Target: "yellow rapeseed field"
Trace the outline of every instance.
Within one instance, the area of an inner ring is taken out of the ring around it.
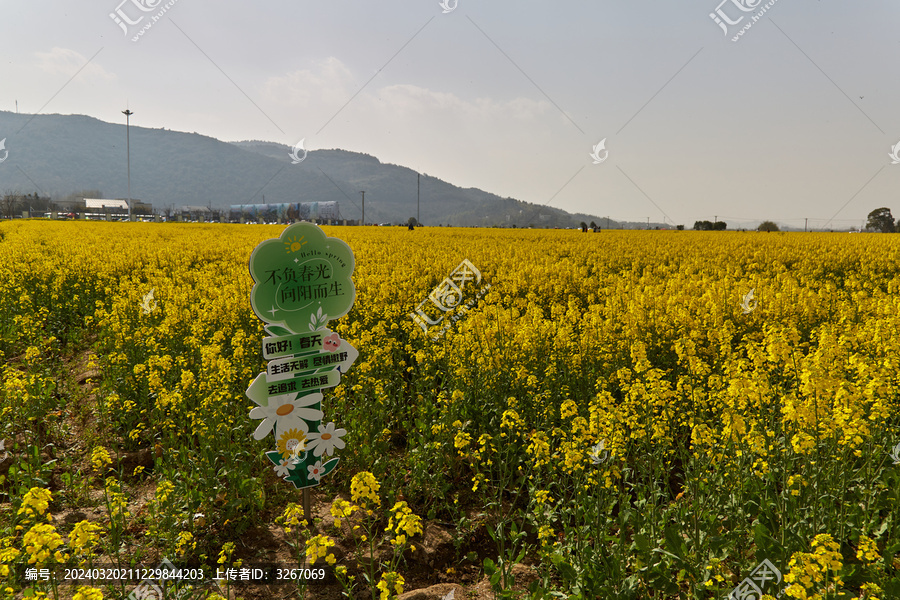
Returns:
[[[278,236],[284,226],[7,221],[0,223],[0,442],[0,560],[0,598],[21,597],[23,589],[60,598],[77,590],[25,579],[25,568],[129,560],[156,565],[162,558],[211,569],[253,557],[236,553],[235,542],[253,528],[282,525],[298,562],[329,566],[342,590],[363,589],[382,600],[430,583],[487,580],[497,597],[661,598],[751,598],[750,592],[799,598],[900,598],[900,236],[740,232],[500,230],[496,229],[323,227],[327,235],[344,239],[356,256],[356,302],[349,315],[328,325],[359,350],[359,360],[322,402],[326,418],[348,431],[339,469],[316,491],[315,502],[328,504],[336,525],[310,530],[297,506],[298,494],[275,476],[264,454],[270,447],[253,439],[246,387],[266,367],[261,354],[262,324],[251,311],[248,259],[257,243]],[[462,304],[426,331],[411,315],[465,258],[482,276],[462,290]],[[453,523],[454,555],[423,573],[414,566],[425,523]],[[85,598],[125,597],[130,587],[100,584],[77,591]],[[62,522],[52,514],[97,506],[104,517]],[[513,565],[524,561],[534,570],[526,585],[515,580]]]

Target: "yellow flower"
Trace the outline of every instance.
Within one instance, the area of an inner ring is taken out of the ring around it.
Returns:
[[[289,503],[282,514],[281,519],[286,526],[295,526],[303,524],[307,523],[303,517],[303,510],[301,506],[295,503]]]
[[[225,542],[222,547],[218,556],[217,564],[222,565],[227,563],[231,556],[234,550],[234,542]]]
[[[870,538],[866,536],[860,536],[857,557],[860,561],[871,562],[875,562],[881,558],[878,552],[876,543]]]
[[[350,517],[353,511],[359,508],[345,500],[338,498],[333,503],[330,509],[330,513],[334,518],[334,528],[341,529],[342,519]]]
[[[64,543],[52,524],[35,524],[23,537],[23,542],[26,552],[29,556],[28,563],[33,564],[42,565],[48,562],[53,555],[56,560],[61,562],[68,558],[64,555],[56,555],[55,550]]]
[[[395,532],[395,537],[391,540],[391,544],[397,547],[401,547],[406,544],[407,538],[422,533],[421,518],[414,514],[405,501],[398,501],[390,510],[391,516],[388,523],[388,530]]]
[[[552,527],[548,525],[541,525],[538,530],[538,538],[540,541],[542,547],[548,546],[555,535]]]
[[[103,600],[104,597],[102,591],[96,588],[85,586],[80,586],[75,594],[73,595],[72,600]]]
[[[812,545],[813,553],[795,552],[789,563],[790,570],[784,577],[785,582],[791,584],[786,589],[786,593],[789,597],[800,598],[806,598],[824,582],[827,575],[831,572],[830,582],[837,587],[842,586],[842,581],[838,573],[842,567],[841,556],[838,545],[828,533],[815,536]]]
[[[578,415],[578,408],[576,403],[570,399],[565,400],[560,408],[560,415],[563,420],[574,417]]]
[[[324,558],[330,564],[334,564],[335,560],[334,556],[328,552],[328,548],[334,546],[335,542],[325,535],[318,535],[311,538],[306,541],[306,555],[310,562],[310,564],[314,564],[318,558]]]
[[[552,498],[549,491],[545,490],[537,490],[534,495],[534,501],[537,506],[542,506],[549,502],[552,502]]]
[[[364,471],[354,475],[351,481],[351,500],[363,507],[367,506],[369,502],[380,507],[380,497],[377,495],[381,485],[370,472]]]
[[[100,525],[90,522],[86,520],[82,520],[76,524],[69,536],[69,547],[75,554],[89,553],[98,540],[103,529]]]
[[[463,451],[471,442],[471,435],[462,431],[456,433],[454,440],[454,445],[457,449],[461,457],[466,455]]]
[[[161,505],[166,502],[169,496],[174,489],[174,484],[166,479],[157,484],[155,493],[155,497],[157,504]]]
[[[380,592],[380,600],[387,600],[393,596],[394,594],[399,595],[403,593],[403,588],[405,581],[401,575],[395,572],[391,571],[382,574],[382,578],[378,583],[376,587]],[[393,594],[391,589],[391,588],[393,588]]]
[[[91,461],[94,467],[97,471],[101,471],[105,467],[111,464],[112,460],[107,450],[103,446],[98,446],[93,449],[91,456]]]
[[[28,517],[34,517],[46,514],[49,503],[52,499],[52,495],[50,491],[45,489],[34,487],[29,490],[23,499],[22,504],[17,513],[20,515],[24,514]]]
[[[120,485],[115,477],[107,477],[105,484],[105,490],[110,513],[110,518],[113,520],[123,519],[130,516],[127,506],[127,500],[125,496],[121,491]]]
[[[190,550],[196,548],[196,542],[194,542],[192,533],[185,531],[179,533],[176,545],[176,553],[183,556]]]

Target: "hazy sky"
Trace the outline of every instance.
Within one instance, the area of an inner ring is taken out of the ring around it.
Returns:
[[[437,0],[363,2],[147,0],[34,1],[0,0],[0,110],[34,113],[83,114],[123,124],[126,105],[133,111],[132,125],[196,132],[228,141],[260,138],[292,145],[305,138],[305,149],[338,148],[363,152],[455,183],[540,204],[620,219],[692,224],[698,219],[728,219],[733,226],[763,218],[802,228],[806,216],[814,227],[858,225],[872,209],[887,205],[900,217],[900,167],[888,156],[900,139],[900,1],[807,0],[565,1],[560,2],[445,0],[447,13]],[[605,138],[604,162],[593,164],[592,147]],[[61,159],[78,149],[57,148]]]

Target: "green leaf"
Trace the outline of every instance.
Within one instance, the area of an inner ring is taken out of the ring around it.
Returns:
[[[568,582],[574,584],[577,580],[578,576],[574,567],[567,562],[561,559],[561,557],[557,560],[558,556],[554,555],[554,565],[563,579]]]
[[[270,324],[263,328],[272,336],[285,336],[292,335],[293,332],[284,327],[276,325]]]
[[[536,580],[528,586],[529,596],[529,600],[543,600],[546,594],[544,589],[541,585],[540,581]]]
[[[578,573],[573,566],[566,562],[564,558],[558,552],[549,558],[553,561],[553,565],[559,573],[562,578],[570,583],[575,583],[578,579]]]
[[[683,550],[684,542],[678,529],[675,525],[669,525],[665,526],[665,535],[667,546],[670,552],[674,553],[679,558],[684,559],[684,552]]]
[[[491,578],[494,573],[497,572],[497,567],[493,560],[489,558],[485,558],[483,562],[484,570],[486,575]]]

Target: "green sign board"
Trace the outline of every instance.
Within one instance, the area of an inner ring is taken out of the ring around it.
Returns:
[[[293,393],[317,391],[324,388],[334,387],[340,383],[340,374],[337,370],[320,374],[313,372],[308,372],[294,377],[272,381],[268,379],[266,372],[258,375],[246,392],[247,396],[262,406],[267,406],[271,397]]]
[[[336,386],[358,356],[358,351],[326,326],[329,320],[347,315],[355,300],[355,288],[351,277],[356,262],[350,249],[342,240],[328,237],[315,224],[299,223],[287,227],[278,238],[261,242],[250,256],[250,272],[254,282],[251,294],[251,305],[258,317],[265,322],[270,336],[263,339],[263,357],[269,361],[265,372],[258,374],[245,393],[257,406],[250,411],[250,418],[261,420],[254,433],[254,439],[262,440],[274,430],[277,449],[266,453],[276,473],[299,489],[318,485],[322,476],[334,470],[339,458],[324,459],[346,445],[340,438],[347,433],[344,429],[336,429],[334,423],[322,424],[321,390]]]
[[[355,288],[351,277],[355,264],[354,257],[348,245],[340,239],[327,237],[318,226],[308,223],[297,223],[286,228],[279,238],[264,241],[255,248],[250,257],[250,271],[255,283],[251,292],[251,305],[257,316],[266,323],[281,326],[296,334],[318,330],[330,320],[344,316],[352,307],[355,297]]]

